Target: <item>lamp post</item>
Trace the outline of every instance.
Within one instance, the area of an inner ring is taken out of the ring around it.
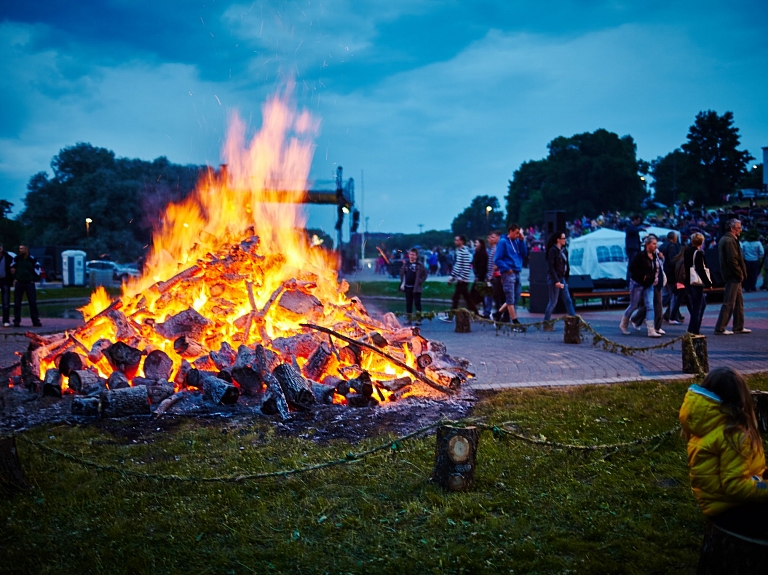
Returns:
[[[87,217],[85,220],[86,226],[86,237],[89,238],[89,234],[90,224],[91,224],[93,220],[91,218]]]
[[[485,210],[486,212],[486,234],[487,236],[490,232],[489,227],[489,218],[490,214],[493,210],[493,206],[486,206]]]

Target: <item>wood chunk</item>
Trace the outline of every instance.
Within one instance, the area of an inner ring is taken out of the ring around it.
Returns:
[[[682,339],[682,369],[684,373],[692,374],[705,373],[709,371],[707,340],[706,336],[702,335],[693,335],[689,338]]]
[[[279,365],[273,370],[273,374],[279,383],[284,393],[289,406],[305,411],[310,409],[316,402],[311,385],[300,373],[293,365],[284,363]]]
[[[84,363],[82,356],[74,352],[65,352],[59,357],[58,367],[62,375],[66,377],[70,376],[71,372],[83,369]]]
[[[434,383],[454,389],[458,388],[461,384],[463,380],[459,374],[443,369],[436,368],[431,365],[425,369],[425,373],[428,379]]]
[[[44,396],[57,397],[62,397],[62,377],[60,371],[54,368],[46,370],[43,382],[42,389]]]
[[[101,395],[101,402],[102,416],[111,418],[150,413],[150,406],[146,386],[133,386],[133,387],[104,391]]]
[[[154,417],[157,418],[161,417],[169,408],[183,397],[184,393],[183,390],[175,393],[169,397],[163,400],[158,406],[154,413]]]
[[[565,316],[564,323],[564,343],[569,344],[580,344],[581,342],[580,326],[582,321],[580,317],[572,316]]]
[[[175,375],[173,382],[179,386],[186,385],[186,378],[189,371],[193,369],[190,363],[184,358],[181,363],[181,367]]]
[[[321,301],[313,295],[305,293],[299,290],[286,290],[279,299],[278,306],[292,315],[307,320],[321,316],[323,312],[323,305]]]
[[[141,351],[122,342],[117,342],[104,350],[104,354],[113,369],[118,370],[123,372],[129,380],[133,378],[137,372],[143,355]]]
[[[185,336],[178,337],[174,342],[174,349],[177,354],[184,358],[193,359],[208,354],[208,350],[199,342],[194,339],[190,336]]]
[[[385,337],[380,333],[376,332],[373,332],[367,335],[373,344],[380,348],[386,348],[389,344]]]
[[[354,364],[359,364],[361,359],[361,349],[357,346],[349,345],[338,350],[339,356],[339,361],[342,363],[351,365]]]
[[[154,350],[148,354],[144,360],[143,367],[144,376],[149,379],[158,380],[162,379],[169,380],[173,367],[173,361],[166,353],[161,350]]]
[[[270,372],[265,379],[267,385],[267,389],[260,410],[266,415],[271,415],[278,414],[283,422],[291,418],[288,404],[284,393],[280,384],[275,377]]]
[[[28,351],[20,357],[21,375],[22,381],[26,389],[36,394],[42,388],[43,384],[38,375],[39,373],[39,364],[33,360],[33,353]]]
[[[87,397],[77,396],[73,398],[71,409],[72,415],[89,416],[98,416],[99,412],[99,407],[100,401],[98,397]]]
[[[95,373],[89,370],[75,370],[70,373],[68,382],[69,388],[83,394],[87,394],[87,391],[93,389],[94,386],[98,385],[101,378]]]
[[[147,386],[147,392],[151,404],[156,405],[160,403],[174,394],[174,386],[164,379],[160,379],[152,384]]]
[[[215,365],[211,359],[208,355],[197,358],[197,359],[192,362],[193,367],[197,369],[205,371],[209,371],[215,369]]]
[[[384,326],[391,331],[396,331],[402,329],[402,326],[397,318],[393,312],[389,312],[384,314],[383,319]]]
[[[428,341],[427,351],[432,351],[441,354],[447,353],[447,349],[444,343],[439,341],[429,340]]]
[[[312,383],[312,388],[313,394],[316,398],[316,402],[322,404],[332,404],[332,397],[336,390],[335,385],[331,385],[316,383]]]
[[[236,359],[236,354],[228,342],[222,342],[219,352],[213,351],[209,354],[216,367],[220,370],[226,369],[232,366]]]
[[[107,389],[113,390],[125,388],[130,387],[130,383],[124,373],[116,370],[111,373],[106,383]]]
[[[375,381],[376,385],[381,387],[386,390],[391,392],[395,392],[403,388],[403,387],[411,385],[413,382],[412,378],[405,376],[404,377],[381,381]]]
[[[231,405],[237,402],[241,391],[235,386],[219,378],[213,373],[205,371],[199,371],[199,376],[202,381],[202,386],[204,394],[204,398],[210,400],[215,403],[221,405]]]
[[[307,358],[315,351],[322,341],[315,333],[302,333],[294,336],[277,338],[271,344],[272,349],[284,358],[298,357],[303,358]]]
[[[315,381],[319,381],[325,372],[333,356],[329,343],[322,342],[315,351],[308,359],[303,369],[305,377]]]
[[[465,491],[470,489],[474,484],[476,457],[480,434],[480,430],[473,426],[464,427],[442,426],[437,429],[436,439],[435,460],[431,480],[437,483],[447,490],[452,491]]]
[[[101,338],[94,343],[87,357],[90,362],[94,364],[99,362],[103,357],[104,351],[113,344],[109,339]]]
[[[214,324],[191,307],[171,317],[162,323],[159,323],[154,326],[157,333],[168,340],[175,340],[181,336],[190,336],[195,339],[200,337],[207,328]]]
[[[241,344],[239,347],[237,355],[233,366],[231,372],[232,379],[239,385],[244,395],[256,395],[261,393],[264,382],[262,374],[258,369],[257,358],[257,352],[253,349]]]
[[[365,371],[358,365],[351,365],[347,366],[339,366],[338,371],[344,378],[352,379],[357,377]]]
[[[411,392],[413,388],[409,385],[410,386],[405,386],[392,394],[390,397],[390,401],[397,401],[401,399],[406,395]]]
[[[349,407],[353,408],[372,407],[377,406],[379,402],[371,397],[366,397],[365,395],[358,393],[351,393],[346,396]]]

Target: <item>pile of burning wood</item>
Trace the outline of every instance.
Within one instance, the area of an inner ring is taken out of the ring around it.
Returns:
[[[221,405],[235,404],[242,395],[256,397],[262,413],[288,419],[293,411],[307,411],[323,404],[342,404],[351,407],[370,407],[412,396],[454,393],[472,375],[468,361],[448,355],[443,344],[423,338],[418,327],[403,327],[391,312],[379,320],[371,317],[358,298],[345,298],[346,283],[337,286],[337,297],[320,299],[317,277],[305,271],[280,269],[297,274],[266,293],[265,269],[280,263],[258,254],[259,239],[253,236],[219,254],[198,261],[166,281],[157,281],[148,289],[109,302],[74,332],[44,337],[29,333],[30,344],[21,361],[21,378],[26,388],[50,397],[73,394],[72,413],[80,415],[111,417],[164,412],[187,392],[201,391],[205,400]]]

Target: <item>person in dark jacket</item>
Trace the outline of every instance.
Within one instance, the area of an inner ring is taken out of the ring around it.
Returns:
[[[411,314],[415,305],[417,313],[422,311],[421,298],[424,283],[428,275],[427,270],[418,257],[418,251],[413,247],[408,253],[408,261],[404,262],[400,272],[401,283],[400,288],[405,293],[406,305],[406,313]]]
[[[630,304],[623,314],[619,328],[625,336],[630,334],[628,326],[631,315],[639,306],[641,301],[645,302],[646,309],[652,310],[654,305],[654,287],[660,280],[661,271],[655,254],[657,246],[657,238],[650,235],[646,238],[644,249],[636,255],[630,263]],[[656,338],[662,336],[655,329],[653,319],[646,319],[646,325],[648,332],[648,337]]]
[[[551,235],[546,244],[545,249],[548,269],[547,276],[549,299],[544,316],[544,321],[548,322],[559,298],[561,298],[566,309],[566,313],[574,317],[576,313],[568,289],[569,265],[567,252],[565,248],[566,236],[564,232],[556,232]],[[554,327],[550,323],[545,323],[544,331],[553,331]]]
[[[666,332],[662,329],[663,309],[663,289],[667,283],[667,275],[665,271],[666,261],[658,248],[654,254],[656,261],[655,263],[659,271],[659,281],[654,285],[653,302],[654,300],[653,315],[654,327],[657,333],[664,335]],[[638,308],[631,318],[631,323],[636,330],[642,330],[642,325],[647,316],[648,312],[642,299]],[[652,234],[648,234],[655,236],[658,243],[658,237]]]
[[[742,289],[742,284],[747,276],[746,267],[738,239],[742,230],[742,223],[737,219],[730,219],[726,224],[727,233],[718,241],[718,252],[721,272],[725,285],[725,292],[723,302],[715,328],[715,335],[745,334],[751,333],[751,330],[744,328],[744,311]],[[726,329],[733,315],[733,331]]]
[[[703,248],[704,236],[698,232],[691,235],[691,248],[684,251],[685,289],[689,303],[690,318],[687,332],[699,335],[702,320],[706,306],[706,297],[704,290],[712,286],[706,264],[706,257]],[[701,284],[691,285],[691,267],[695,267],[695,271],[701,280]]]
[[[10,327],[10,293],[13,280],[11,269],[12,259],[11,255],[4,251],[3,245],[0,243],[0,296],[2,304],[2,321],[4,327]]]
[[[630,223],[625,229],[625,250],[629,264],[628,263],[627,279],[628,285],[631,281],[631,271],[629,267],[637,254],[641,251],[641,247],[640,232],[646,229],[641,225],[643,216],[637,215],[633,215],[630,219]]]
[[[472,300],[477,304],[483,303],[483,312],[480,316],[486,319],[490,319],[490,308],[486,309],[485,300],[485,294],[491,292],[490,288],[487,286],[486,279],[488,271],[488,253],[484,239],[477,239],[474,244],[475,250],[472,262],[473,273],[475,277],[471,292]]]
[[[678,240],[677,232],[671,230],[667,235],[667,239],[660,250],[664,257],[664,271],[668,281],[664,287],[664,301],[667,305],[667,309],[662,318],[672,324],[679,324],[683,319],[679,312],[683,293],[678,293],[675,280],[675,265],[676,259],[682,248]]]
[[[23,295],[26,294],[30,310],[30,315],[34,326],[39,327],[42,325],[40,321],[37,307],[35,282],[39,279],[36,259],[29,254],[28,246],[20,245],[18,254],[12,263],[11,270],[15,281],[14,292],[14,326],[19,328],[21,321],[21,307]]]

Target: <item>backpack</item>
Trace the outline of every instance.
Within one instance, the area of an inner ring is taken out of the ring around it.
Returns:
[[[688,247],[684,247],[679,254],[679,259],[675,263],[675,282],[681,284],[685,284],[686,275],[685,262],[685,252]]]

